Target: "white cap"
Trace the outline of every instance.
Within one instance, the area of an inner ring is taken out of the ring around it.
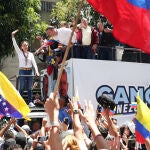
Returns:
[[[31,131],[30,127],[27,125],[23,125],[22,128],[23,129],[26,131]]]

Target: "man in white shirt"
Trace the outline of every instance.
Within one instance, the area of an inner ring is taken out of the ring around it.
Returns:
[[[97,54],[97,47],[99,43],[99,38],[97,30],[94,28],[89,26],[88,24],[88,20],[86,18],[83,18],[82,17],[81,22],[78,26],[79,28],[77,34],[77,42],[80,46],[78,50],[78,52],[77,52],[79,57],[85,59],[95,59],[95,58]]]
[[[66,52],[65,51],[63,47],[66,47],[68,45],[69,41],[72,31],[70,28],[62,27],[58,29],[57,29],[52,26],[48,26],[50,27],[47,27],[46,31],[47,35],[48,35],[53,38],[53,39],[57,41],[61,44],[62,48],[58,47],[58,48],[62,49],[62,53]],[[76,36],[74,32],[71,43],[71,47],[73,44],[74,42],[75,44]],[[72,56],[71,55],[69,52],[68,59]]]

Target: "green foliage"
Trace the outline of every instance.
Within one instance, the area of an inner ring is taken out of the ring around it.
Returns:
[[[62,1],[57,2],[55,6],[52,10],[50,14],[51,18],[61,21],[62,20],[66,20],[64,21],[70,22],[72,17],[76,17],[77,15],[78,10],[81,2],[81,0],[60,0]],[[91,25],[95,25],[97,21],[99,18],[99,14],[85,1],[83,5],[82,9],[80,13],[80,17],[79,21],[82,17],[84,17],[88,18],[91,24]]]
[[[46,24],[42,22],[41,21],[39,13],[40,12],[41,4],[40,0],[1,0],[0,3],[0,48],[0,64],[3,58],[7,57],[8,55],[12,55],[14,54],[14,50],[12,46],[11,36],[11,32],[14,30],[19,29],[19,32],[17,33],[17,37],[16,37],[18,41],[25,39],[29,40],[34,37],[41,32],[45,30],[46,26]]]
[[[62,20],[69,21],[67,22],[71,21],[71,19],[72,17],[76,17],[78,9],[80,2],[80,0],[64,0],[57,2],[55,6],[52,10],[50,15],[51,17],[56,19],[60,21]]]

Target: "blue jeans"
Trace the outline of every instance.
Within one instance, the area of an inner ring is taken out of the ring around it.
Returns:
[[[32,70],[19,70],[19,79],[20,85],[19,92],[22,97],[23,95],[23,93],[25,89],[27,90],[28,94],[28,101],[31,102],[32,102],[32,89],[33,81],[33,77],[29,75],[32,75]],[[28,75],[30,76],[25,76]]]

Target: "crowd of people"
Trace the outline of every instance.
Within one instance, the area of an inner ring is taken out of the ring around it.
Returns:
[[[49,97],[50,93],[53,92],[57,78],[58,70],[60,66],[69,41],[70,37],[72,33],[72,28],[74,24],[74,20],[70,24],[65,21],[61,21],[59,27],[53,26],[48,26],[44,34],[37,36],[41,46],[38,50],[35,51],[34,55],[29,51],[29,45],[27,41],[22,41],[19,47],[15,39],[15,34],[19,31],[17,30],[12,32],[12,39],[14,47],[18,55],[19,61],[19,91],[22,97],[24,95],[23,91],[26,89],[28,92],[28,98],[27,102],[31,108],[36,106],[33,101],[32,94],[33,76],[39,76],[38,68],[35,60],[33,55],[37,56],[41,60],[45,62],[46,66],[46,73],[47,83],[45,91],[46,91],[44,96],[42,99]],[[67,60],[71,58],[89,59],[112,60],[116,60],[116,51],[115,46],[120,45],[125,45],[115,39],[112,33],[113,29],[113,26],[110,21],[103,16],[98,22],[96,27],[91,27],[87,19],[86,18],[82,18],[80,23],[76,26],[70,45],[70,49],[67,58]],[[128,61],[128,58],[130,58],[130,54],[126,52],[123,57],[123,61]],[[34,74],[32,73],[34,68]],[[25,84],[26,81],[26,86]]]
[[[46,30],[46,35],[49,37],[38,36],[37,38],[40,42],[41,46],[34,54],[38,56],[43,55],[43,61],[47,64],[46,72],[48,80],[48,86],[46,90],[46,97],[44,97],[44,101],[40,101],[43,99],[39,93],[36,94],[34,100],[32,92],[33,82],[33,76],[40,76],[34,56],[29,50],[29,45],[27,41],[22,41],[19,47],[14,36],[19,30],[12,31],[12,37],[13,45],[18,55],[19,61],[19,91],[22,97],[26,86],[28,93],[28,104],[30,108],[38,105],[43,106],[49,117],[49,121],[47,118],[43,118],[41,122],[35,120],[34,125],[25,120],[21,124],[20,121],[13,118],[5,118],[1,119],[0,128],[0,144],[2,150],[34,150],[38,149],[53,150],[87,150],[98,149],[121,150],[125,149],[128,150],[133,150],[140,149],[138,150],[150,149],[150,142],[148,138],[143,145],[136,143],[134,118],[132,123],[127,122],[120,126],[117,125],[117,119],[110,115],[110,108],[108,107],[102,110],[100,105],[97,110],[94,110],[92,103],[89,101],[85,103],[84,108],[80,106],[79,102],[74,97],[70,98],[68,94],[68,87],[67,74],[64,68],[63,70],[59,85],[58,92],[54,92],[54,89],[58,74],[59,68],[60,66],[72,33],[72,27],[74,22],[69,25],[64,21],[62,21],[59,28],[52,26],[48,26]],[[70,49],[67,60],[73,56],[74,58],[89,59],[111,60],[115,60],[116,52],[114,48],[118,43],[122,44],[115,39],[112,34],[113,26],[107,18],[103,23],[101,19],[97,24],[97,27],[91,27],[86,18],[82,18],[80,23],[77,25],[70,44],[71,51]]]
[[[75,97],[68,101],[62,98],[59,98],[57,92],[50,94],[50,98],[47,99],[44,105],[45,110],[49,117],[47,118],[42,118],[41,124],[35,120],[31,127],[29,125],[31,121],[23,120],[21,125],[19,122],[19,119],[9,118],[5,117],[1,119],[0,126],[0,145],[2,150],[56,150],[98,150],[102,149],[115,150],[146,150],[150,149],[150,141],[148,137],[143,145],[136,143],[134,117],[132,122],[128,122],[124,123],[120,126],[117,125],[117,119],[110,115],[110,108],[108,107],[103,108],[103,112],[101,106],[98,105],[97,110],[94,110],[93,104],[89,101],[85,101],[84,108],[81,108],[78,104],[78,102]],[[62,116],[65,111],[67,115]]]

